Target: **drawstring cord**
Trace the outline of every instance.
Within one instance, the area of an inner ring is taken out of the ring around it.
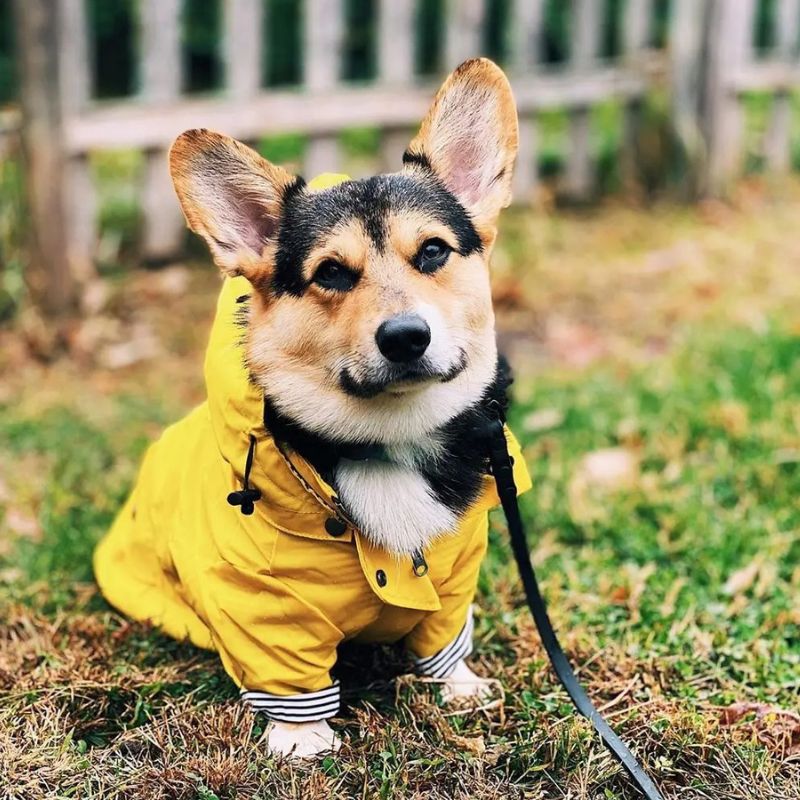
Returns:
[[[244,474],[243,479],[243,489],[228,493],[227,502],[233,506],[239,506],[242,514],[247,516],[254,514],[255,502],[261,499],[261,493],[258,489],[250,487],[249,480],[255,453],[257,439],[252,433],[249,437],[249,445]]]

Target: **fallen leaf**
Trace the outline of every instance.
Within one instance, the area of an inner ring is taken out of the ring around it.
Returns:
[[[782,757],[800,755],[800,714],[764,703],[740,702],[719,709],[720,724],[728,727],[741,724],[747,731],[753,733],[764,746],[774,753],[779,753]],[[753,720],[747,720],[752,714]]]
[[[666,594],[662,603],[659,609],[660,614],[664,617],[670,617],[674,614],[678,597],[681,591],[687,582],[686,577],[678,577],[673,582]]]
[[[723,592],[729,596],[734,596],[745,592],[753,585],[761,569],[763,562],[763,556],[757,556],[750,564],[736,571],[729,576],[723,587]]]
[[[526,415],[522,421],[522,428],[528,432],[539,432],[553,429],[559,427],[564,421],[565,415],[562,410],[555,408],[544,408],[532,412]]]
[[[624,448],[609,448],[585,454],[574,471],[567,488],[570,515],[578,524],[601,520],[608,512],[608,504],[603,497],[606,493],[634,487],[639,481],[639,460],[633,452]]]
[[[556,359],[577,367],[584,367],[604,356],[608,353],[608,343],[600,332],[582,323],[556,318],[548,322],[546,333],[546,343],[553,353]]]
[[[607,448],[585,454],[579,465],[578,470],[589,486],[613,490],[634,485],[639,475],[638,466],[638,459],[632,451],[622,448]]]
[[[133,327],[129,340],[106,346],[99,352],[99,360],[102,366],[111,369],[121,369],[132,365],[141,361],[150,359],[159,354],[160,350],[159,342],[148,325],[140,324]]]
[[[3,518],[3,527],[13,534],[27,538],[36,539],[41,535],[41,529],[38,520],[33,514],[18,508],[11,507],[7,509]]]
[[[486,751],[486,744],[483,736],[473,737],[466,737],[451,733],[448,737],[451,743],[458,747],[464,752],[469,753],[479,759]]]
[[[747,406],[742,403],[736,402],[727,402],[719,405],[711,411],[711,420],[717,425],[721,427],[728,433],[733,436],[740,437],[746,434],[749,429],[749,410]]]

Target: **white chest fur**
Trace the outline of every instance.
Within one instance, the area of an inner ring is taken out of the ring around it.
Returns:
[[[393,459],[402,456],[397,461],[387,462],[375,460],[355,461],[341,459],[335,471],[335,480],[339,497],[357,525],[372,542],[390,552],[400,555],[407,555],[418,549],[423,550],[432,540],[455,529],[458,521],[457,515],[437,499],[429,484],[416,468],[414,454],[392,454]]]

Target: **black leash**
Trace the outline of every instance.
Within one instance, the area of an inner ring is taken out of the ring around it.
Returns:
[[[512,548],[526,595],[526,599],[545,649],[557,676],[579,713],[588,718],[601,739],[628,774],[634,784],[647,800],[663,800],[662,795],[625,744],[611,728],[595,707],[580,684],[558,640],[547,611],[531,561],[524,529],[517,500],[517,491],[513,475],[513,463],[509,453],[502,419],[495,419],[489,422],[487,442],[490,464],[509,529]]]

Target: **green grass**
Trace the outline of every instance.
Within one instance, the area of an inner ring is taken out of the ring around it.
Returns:
[[[504,710],[447,718],[425,687],[401,682],[396,692],[387,675],[403,667],[395,653],[360,649],[345,658],[349,709],[339,727],[351,740],[339,757],[295,769],[265,755],[262,724],[231,702],[235,692],[214,657],[122,620],[92,591],[90,553],[125,496],[146,443],[179,409],[144,392],[106,398],[102,413],[69,397],[37,414],[11,402],[0,406],[0,525],[2,601],[9,619],[0,636],[0,768],[26,798],[66,796],[219,798],[282,797],[584,797],[633,798],[633,792],[579,719],[552,677],[523,604],[500,517],[496,519],[480,585],[477,658],[481,670],[501,678],[507,692]],[[551,370],[519,386],[512,422],[523,441],[536,488],[523,499],[529,537],[557,626],[598,704],[614,701],[610,719],[648,764],[669,797],[793,797],[800,792],[798,763],[784,756],[769,718],[721,728],[719,707],[745,701],[797,709],[800,687],[800,506],[800,337],[776,324],[759,333],[744,329],[691,337],[674,354],[641,369],[605,364],[580,373]],[[636,466],[623,488],[599,488],[585,477],[584,456],[605,448],[621,448]],[[41,531],[19,534],[19,512],[35,511]],[[531,412],[548,410],[550,427],[533,424]]]

